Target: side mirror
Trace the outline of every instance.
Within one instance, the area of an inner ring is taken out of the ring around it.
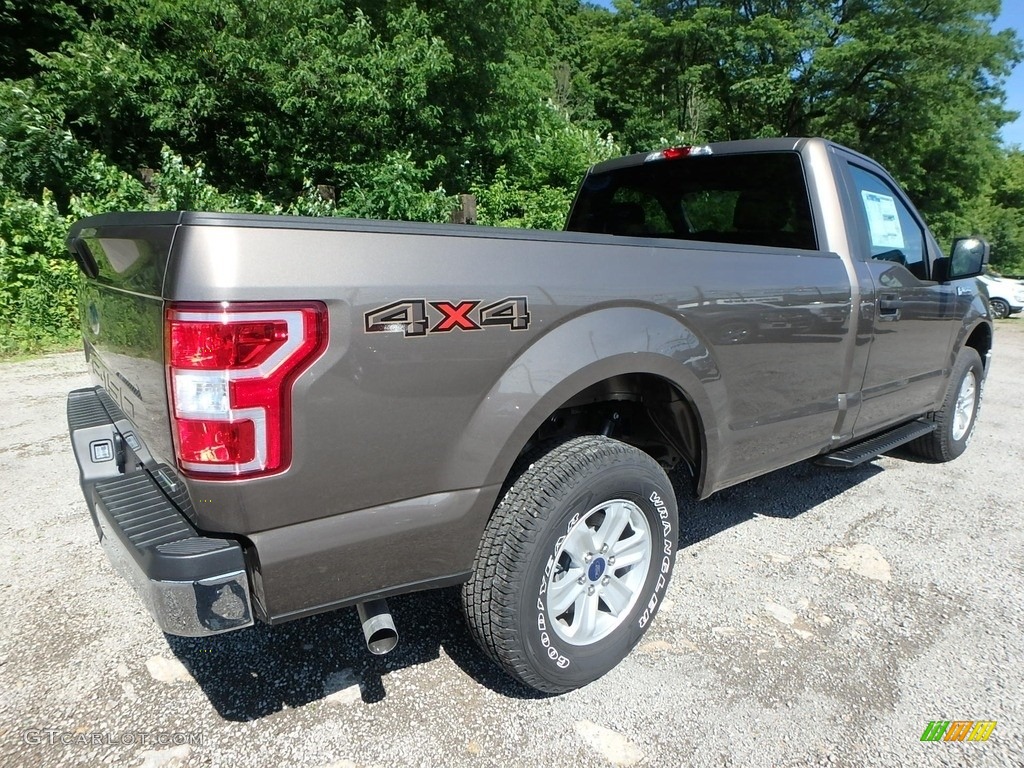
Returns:
[[[948,269],[947,280],[954,280],[973,277],[980,275],[989,260],[990,250],[990,245],[984,238],[976,237],[961,237],[954,240]]]

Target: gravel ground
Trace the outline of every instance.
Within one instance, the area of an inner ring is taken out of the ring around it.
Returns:
[[[0,638],[0,766],[341,766],[445,765],[946,766],[1024,766],[1024,465],[1018,405],[1024,368],[1024,318],[998,323],[996,353],[978,429],[968,453],[950,465],[928,465],[903,456],[885,457],[851,471],[827,470],[803,463],[723,492],[701,505],[683,500],[683,547],[665,606],[641,645],[610,675],[579,691],[552,699],[533,695],[506,682],[475,649],[461,623],[452,589],[391,600],[402,641],[393,655],[375,659],[364,650],[353,610],[201,640],[169,638],[158,631],[126,584],[115,577],[94,537],[66,433],[63,394],[88,382],[80,353],[0,365],[0,550],[3,620]],[[997,720],[991,739],[983,743],[921,743],[928,720]]]

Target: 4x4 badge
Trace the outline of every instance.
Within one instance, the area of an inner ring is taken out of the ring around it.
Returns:
[[[421,337],[429,334],[450,332],[455,330],[468,331],[478,331],[488,327],[504,326],[513,331],[527,330],[530,323],[527,297],[514,295],[480,307],[482,300],[428,301],[421,299],[404,299],[364,312],[364,328],[367,333],[400,333],[407,337]]]

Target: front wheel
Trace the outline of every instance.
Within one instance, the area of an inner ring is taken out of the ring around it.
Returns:
[[[1002,299],[994,298],[989,301],[991,313],[994,319],[1002,319],[1008,317],[1010,313],[1010,307],[1008,303]]]
[[[650,456],[631,446],[602,436],[581,436],[555,446],[527,466],[503,495],[484,533],[471,580],[463,587],[463,606],[472,634],[487,654],[515,678],[529,686],[548,693],[561,693],[586,685],[615,667],[632,649],[649,626],[663,600],[673,566],[677,537],[677,512],[674,493],[665,472]]]
[[[909,447],[923,457],[940,462],[950,461],[961,455],[966,449],[973,434],[981,402],[985,373],[981,359],[977,351],[969,346],[959,352],[953,367],[943,404],[933,417],[936,426],[934,431],[910,443]]]

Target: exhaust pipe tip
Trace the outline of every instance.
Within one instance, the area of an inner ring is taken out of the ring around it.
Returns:
[[[398,642],[398,633],[385,599],[378,599],[355,605],[362,628],[367,649],[374,655],[383,655],[388,653],[396,647]]]

